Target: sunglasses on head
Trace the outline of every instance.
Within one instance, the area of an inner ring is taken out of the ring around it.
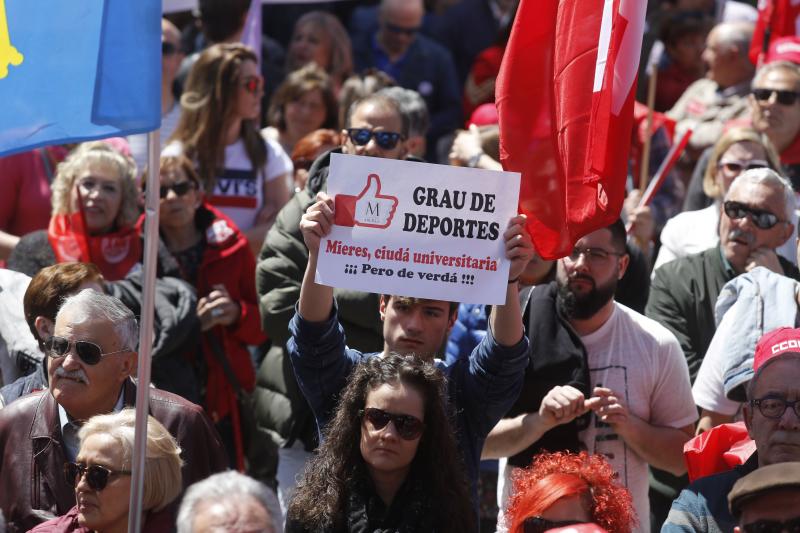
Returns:
[[[800,517],[796,517],[783,522],[771,520],[760,520],[744,525],[741,529],[746,533],[781,533],[784,531],[791,533],[800,533]]]
[[[162,56],[169,56],[173,55],[178,52],[178,46],[170,42],[166,41],[162,41]]]
[[[532,516],[526,518],[523,522],[523,533],[543,533],[548,530],[583,523],[580,521],[554,521],[546,519],[540,516]]]
[[[774,227],[777,223],[782,222],[775,214],[762,210],[753,208],[741,203],[733,201],[726,201],[723,205],[724,212],[730,219],[740,219],[749,217],[753,224],[760,229],[768,230]]]
[[[760,168],[769,168],[769,162],[762,160],[752,160],[748,161],[734,160],[727,160],[718,162],[718,168],[722,169],[731,174],[738,174],[745,170],[748,170]]]
[[[776,101],[780,104],[789,106],[794,104],[800,94],[795,91],[773,89],[761,88],[757,88],[752,90],[752,93],[757,100],[762,101],[767,101],[772,97],[773,93],[776,94]]]
[[[385,28],[390,31],[394,33],[403,34],[409,37],[413,37],[415,35],[420,31],[420,27],[411,27],[411,28],[399,26],[388,22],[385,23]]]
[[[161,199],[166,198],[170,190],[174,192],[179,197],[183,196],[191,190],[195,188],[194,183],[188,180],[186,181],[179,182],[169,185],[164,185],[160,186],[159,194]]]
[[[253,76],[249,76],[243,79],[241,85],[248,93],[252,94],[256,94],[263,89],[264,80],[263,77],[259,75],[255,75]]]
[[[99,465],[92,465],[88,466],[84,463],[79,463],[67,462],[64,466],[64,477],[67,484],[73,487],[77,486],[79,479],[86,475],[86,480],[89,487],[95,491],[102,491],[107,485],[109,480],[112,475],[130,475],[131,471],[115,471]]]
[[[424,428],[424,423],[415,417],[410,415],[400,415],[389,413],[377,408],[365,408],[362,413],[362,416],[377,432],[387,426],[389,422],[393,422],[399,436],[405,440],[415,440],[420,436]]]
[[[389,150],[394,149],[402,138],[400,133],[388,131],[375,131],[364,128],[350,128],[346,130],[349,137],[355,145],[362,146],[367,145],[373,137],[377,145],[382,149]]]
[[[48,356],[55,358],[65,357],[70,350],[71,345],[75,345],[75,351],[81,360],[88,365],[94,365],[100,362],[101,357],[109,355],[128,352],[132,350],[126,349],[103,353],[101,348],[97,344],[87,341],[69,341],[68,339],[58,336],[50,336],[45,342],[45,346]]]

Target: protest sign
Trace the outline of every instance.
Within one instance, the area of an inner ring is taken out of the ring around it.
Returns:
[[[504,232],[510,219],[517,214],[520,174],[333,153],[327,185],[328,194],[334,199],[335,215],[331,233],[321,242],[316,278],[317,283],[336,287],[406,296],[471,303],[500,304],[505,302],[509,264],[505,256]]]

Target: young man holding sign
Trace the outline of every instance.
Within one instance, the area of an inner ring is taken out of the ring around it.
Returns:
[[[309,254],[297,311],[290,324],[291,337],[288,346],[298,383],[313,411],[320,429],[325,427],[352,368],[363,359],[390,353],[413,354],[431,361],[440,351],[456,318],[456,307],[449,302],[385,295],[381,297],[380,312],[383,322],[384,348],[382,353],[363,353],[346,347],[343,329],[339,323],[332,288],[315,282],[321,239],[329,234],[335,219],[334,201],[326,193],[318,193],[317,200],[302,218],[300,226]],[[469,359],[463,359],[443,368],[450,384],[448,393],[456,412],[457,437],[464,452],[467,471],[475,494],[481,450],[486,435],[511,406],[518,396],[527,360],[528,341],[524,335],[518,298],[518,278],[533,255],[533,245],[525,227],[525,217],[513,217],[503,235],[507,260],[511,261],[504,304],[494,308],[486,338],[475,349]]]

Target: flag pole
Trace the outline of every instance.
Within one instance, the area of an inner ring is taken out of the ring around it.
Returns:
[[[654,115],[654,108],[657,78],[657,69],[655,64],[651,63],[648,68],[649,72],[647,99],[647,105],[648,109],[646,119],[646,126],[644,144],[642,154],[639,183],[639,189],[643,194],[647,188],[649,179],[649,174],[650,156],[652,140],[652,130]]]
[[[148,134],[148,165],[145,206],[144,252],[143,265],[142,297],[137,376],[135,434],[134,448],[131,468],[132,472],[128,524],[128,533],[137,533],[141,531],[143,516],[142,510],[144,482],[144,471],[146,452],[147,418],[149,411],[149,396],[154,313],[154,301],[156,270],[156,260],[158,248],[159,202],[159,178],[160,132],[157,128]]]

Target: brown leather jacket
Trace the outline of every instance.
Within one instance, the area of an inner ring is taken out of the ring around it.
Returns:
[[[23,397],[0,410],[0,506],[6,518],[10,532],[25,531],[46,520],[67,513],[75,504],[74,490],[63,479],[63,465],[66,461],[59,421],[57,404],[47,389]],[[193,483],[227,468],[227,458],[218,433],[202,408],[174,394],[150,388],[149,412],[175,437],[182,450],[181,456],[184,462],[182,471],[184,489]],[[129,379],[124,385],[123,397],[125,406],[134,406],[137,386]]]

